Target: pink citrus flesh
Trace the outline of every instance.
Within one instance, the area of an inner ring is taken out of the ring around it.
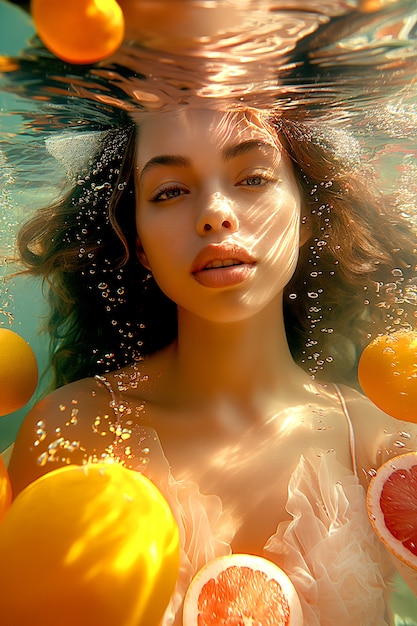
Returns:
[[[385,462],[377,471],[370,483],[367,496],[367,505],[369,517],[372,525],[377,534],[383,542],[394,555],[409,566],[417,570],[417,452],[411,452],[396,457]]]
[[[216,558],[205,565],[196,575],[192,581],[185,597],[183,622],[184,626],[235,626],[239,624],[261,624],[265,626],[301,626],[303,622],[301,605],[296,591],[288,576],[272,562],[264,558],[247,554],[233,554]]]

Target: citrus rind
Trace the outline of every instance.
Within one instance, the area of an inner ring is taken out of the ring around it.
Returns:
[[[206,583],[213,579],[217,579],[220,574],[229,568],[235,566],[245,568],[249,568],[255,571],[263,572],[266,576],[268,580],[275,580],[281,588],[282,592],[288,603],[290,611],[288,626],[303,626],[303,616],[301,604],[296,589],[287,574],[273,562],[269,560],[259,556],[248,554],[231,554],[218,557],[210,561],[200,569],[194,577],[187,591],[184,602],[183,617],[183,626],[196,626],[201,623],[198,620],[198,602],[201,591]]]
[[[417,465],[417,452],[410,452],[390,459],[383,464],[372,478],[369,485],[367,493],[367,507],[369,519],[374,530],[380,539],[391,552],[393,554],[404,563],[415,570],[417,570],[417,557],[412,554],[403,544],[400,540],[393,536],[386,526],[383,512],[381,508],[381,494],[386,482],[393,472],[400,470],[407,470]]]

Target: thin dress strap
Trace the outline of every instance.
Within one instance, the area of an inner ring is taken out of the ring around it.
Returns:
[[[333,384],[338,398],[347,421],[349,433],[350,449],[353,472],[358,477],[356,458],[356,452],[354,432],[352,421],[349,413],[345,399],[342,392],[340,388],[337,384]]]

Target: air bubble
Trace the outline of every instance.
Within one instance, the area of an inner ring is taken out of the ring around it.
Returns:
[[[48,454],[47,452],[43,452],[37,459],[37,464],[42,467],[45,466],[48,461]]]

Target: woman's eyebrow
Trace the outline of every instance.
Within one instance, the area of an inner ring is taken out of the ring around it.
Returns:
[[[223,158],[226,162],[232,159],[256,150],[265,149],[270,152],[274,152],[275,156],[279,151],[276,145],[270,142],[264,141],[259,139],[257,140],[252,139],[231,145],[226,147],[223,151]]]
[[[146,163],[142,170],[140,174],[141,179],[144,173],[155,167],[162,166],[186,167],[190,166],[190,159],[177,155],[160,155],[152,158]]]
[[[248,140],[226,147],[222,152],[223,161],[227,161],[253,151],[266,148],[269,151],[273,151],[276,155],[278,151],[277,147],[272,143],[261,140]],[[156,167],[162,166],[189,167],[191,164],[191,160],[180,155],[159,155],[151,158],[144,166],[140,174],[141,179],[145,173]]]

